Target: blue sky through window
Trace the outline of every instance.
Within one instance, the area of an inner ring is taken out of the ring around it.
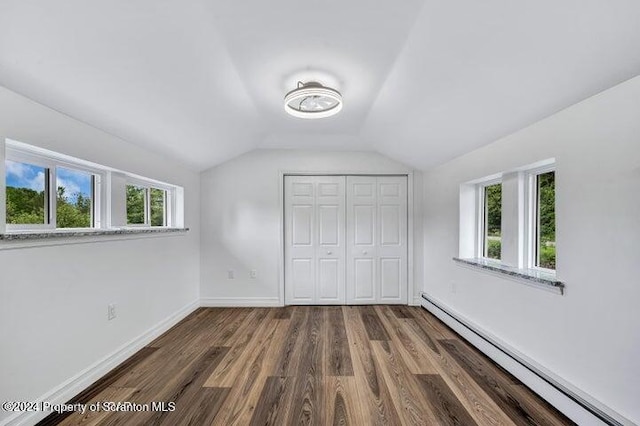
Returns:
[[[44,186],[45,168],[35,165],[7,160],[5,163],[6,169],[5,174],[7,187],[28,188],[40,192],[44,190]],[[65,197],[70,201],[75,201],[78,193],[86,197],[91,197],[91,174],[79,171],[58,167],[57,170],[57,182],[56,187],[65,187]]]
[[[7,160],[5,164],[6,187],[27,188],[40,192],[44,190],[44,186],[45,168],[25,163],[11,161]]]
[[[84,198],[89,198],[91,195],[91,174],[74,170],[58,167],[57,170],[57,187],[63,187],[64,189],[65,198],[70,201],[75,201],[78,194],[82,194]]]

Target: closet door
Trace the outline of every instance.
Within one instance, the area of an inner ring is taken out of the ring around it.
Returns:
[[[408,221],[407,200],[407,177],[377,177],[378,242],[377,254],[379,277],[378,286],[377,303],[407,304],[408,265],[407,260]]]
[[[347,304],[364,304],[376,302],[376,281],[377,277],[376,268],[376,253],[377,237],[376,232],[377,214],[376,177],[364,176],[347,176]]]
[[[285,176],[285,304],[345,304],[345,247],[344,240],[345,218],[345,176]]]
[[[381,303],[388,304],[405,304],[407,300],[407,178],[392,176],[347,176],[347,304],[358,304]]]

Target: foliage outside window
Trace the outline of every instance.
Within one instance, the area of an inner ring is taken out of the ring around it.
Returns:
[[[62,167],[58,167],[56,175],[57,179],[56,218],[56,228],[86,228],[94,226],[93,204],[94,194],[94,177],[92,174]]]
[[[147,223],[146,218],[146,208],[147,188],[131,185],[127,185],[126,190],[126,194],[127,198],[126,202],[127,214],[127,224],[138,225],[143,225]]]
[[[6,206],[6,223],[10,225],[26,226],[31,225],[53,227],[54,215],[49,213],[49,209],[55,212],[55,228],[88,228],[94,226],[94,213],[93,208],[95,176],[90,173],[64,167],[55,167],[50,168],[25,162],[6,160],[5,164],[6,168],[5,177],[7,199]],[[55,178],[55,186],[50,184],[51,175]]]
[[[166,226],[166,191],[160,189],[154,188],[150,188],[150,206],[151,226]]]
[[[496,184],[488,185],[483,188],[483,232],[482,230],[483,245],[482,249],[484,258],[501,259],[501,227],[502,205],[502,186],[500,182]]]
[[[29,224],[38,225],[45,225],[48,221],[48,216],[46,210],[48,206],[47,197],[47,184],[49,173],[49,169],[36,165],[20,162],[6,160],[5,164],[6,168],[5,172],[6,190],[6,221],[8,224],[23,225]]]
[[[166,191],[158,188],[151,188],[134,185],[127,185],[126,189],[127,197],[127,224],[132,225],[166,226]]]
[[[536,175],[536,226],[535,233],[536,237],[535,248],[535,266],[548,269],[556,269],[556,237],[555,208],[555,172],[551,171]]]

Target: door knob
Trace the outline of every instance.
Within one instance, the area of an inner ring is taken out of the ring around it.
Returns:
[[[367,253],[366,249],[365,251],[362,252],[363,255],[366,255]]]
[[[332,251],[327,251],[327,255],[331,255],[332,253]]]

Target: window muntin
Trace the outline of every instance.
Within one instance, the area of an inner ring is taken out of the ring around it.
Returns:
[[[96,178],[94,174],[66,167],[56,167],[56,228],[90,228],[95,226],[96,210],[95,212]]]
[[[502,183],[496,183],[494,184],[486,185],[482,187],[482,220],[481,243],[481,249],[482,257],[499,260],[501,259],[501,227],[502,205]]]
[[[42,166],[25,162],[6,160],[5,165],[6,199],[6,223],[10,225],[49,225],[49,181],[50,173],[49,168]]]
[[[535,192],[534,199],[534,217],[535,217],[533,234],[534,238],[532,242],[534,243],[533,252],[533,265],[538,268],[556,270],[556,231],[555,208],[555,171],[552,170],[534,175]]]

